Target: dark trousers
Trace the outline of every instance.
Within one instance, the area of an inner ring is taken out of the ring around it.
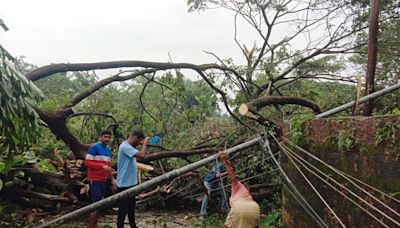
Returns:
[[[124,222],[126,214],[128,214],[129,223],[131,228],[137,228],[135,221],[135,207],[136,201],[135,197],[132,197],[132,198],[125,200],[120,203],[119,204],[118,216],[117,221],[117,227],[119,228],[123,228],[124,226]],[[118,193],[128,189],[132,187],[118,187],[117,192]]]

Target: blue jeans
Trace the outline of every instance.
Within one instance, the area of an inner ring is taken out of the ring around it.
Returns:
[[[208,204],[209,199],[211,195],[218,195],[219,199],[219,207],[221,211],[226,211],[228,210],[227,203],[227,199],[222,188],[221,180],[217,180],[216,182],[210,183],[206,181],[203,182],[207,190],[207,194],[204,194],[201,207],[200,214],[201,215],[203,216],[207,214]]]

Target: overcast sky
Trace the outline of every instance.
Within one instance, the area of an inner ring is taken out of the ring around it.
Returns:
[[[0,43],[15,56],[26,56],[28,61],[40,66],[52,63],[69,62],[88,62],[122,60],[168,61],[168,53],[169,51],[174,62],[188,62],[196,64],[214,62],[214,58],[204,53],[203,50],[211,51],[223,58],[232,56],[236,63],[244,63],[244,59],[233,41],[233,14],[223,9],[200,12],[188,13],[186,1],[182,0],[60,0],[0,0],[0,17],[10,29],[7,33],[0,29]],[[257,38],[256,34],[242,27],[239,38],[242,42],[252,46],[253,41]]]

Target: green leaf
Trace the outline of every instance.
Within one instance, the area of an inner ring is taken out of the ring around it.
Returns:
[[[41,161],[35,164],[36,168],[41,172],[45,172],[45,171],[53,173],[56,173],[57,171],[57,169],[53,166],[49,160],[50,159],[42,159]]]
[[[5,173],[6,168],[6,164],[4,162],[0,162],[0,173]]]

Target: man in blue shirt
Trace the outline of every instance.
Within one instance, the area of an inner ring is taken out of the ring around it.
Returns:
[[[126,141],[122,142],[119,148],[118,154],[117,173],[117,192],[121,192],[130,188],[137,185],[137,169],[136,158],[143,158],[147,153],[147,145],[149,141],[150,137],[145,137],[142,131],[136,130],[130,135]],[[128,214],[129,222],[131,228],[136,228],[135,217],[135,207],[136,201],[134,196],[130,199],[124,201],[119,204],[117,223],[117,228],[123,228],[126,214]],[[140,151],[135,148],[139,145],[141,145]]]
[[[159,136],[155,130],[152,130],[151,137],[149,143],[151,145],[159,145],[161,141],[161,137]]]
[[[221,211],[225,212],[228,210],[227,203],[227,199],[223,189],[222,190],[223,187],[220,178],[228,174],[227,173],[222,163],[218,162],[216,163],[205,177],[203,183],[207,190],[207,194],[204,194],[202,201],[202,203],[200,213],[201,217],[200,217],[202,220],[207,213],[209,199],[212,193],[218,195],[220,202],[219,201],[220,209]]]

